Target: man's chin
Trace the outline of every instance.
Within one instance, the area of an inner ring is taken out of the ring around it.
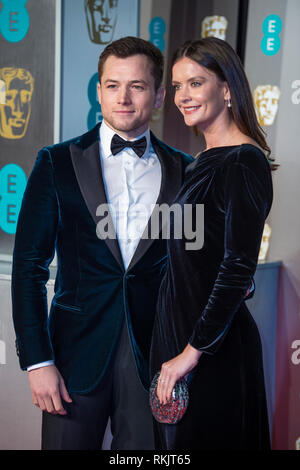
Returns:
[[[112,123],[110,123],[110,126],[115,129],[120,131],[127,132],[128,132],[136,128],[137,127],[139,127],[139,123],[134,122],[134,121],[129,119],[127,120],[123,119],[125,120],[119,120]]]

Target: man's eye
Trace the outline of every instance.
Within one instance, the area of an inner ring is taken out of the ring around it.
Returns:
[[[139,85],[133,85],[133,88],[139,90],[144,90],[144,87]]]

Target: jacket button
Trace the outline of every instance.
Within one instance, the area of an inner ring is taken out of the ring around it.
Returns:
[[[135,277],[135,275],[133,274],[127,274],[126,277],[126,279],[130,279]]]

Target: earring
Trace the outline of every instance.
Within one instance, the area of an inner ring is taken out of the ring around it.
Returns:
[[[228,105],[227,103],[228,108],[231,108],[232,106],[231,102],[231,98],[228,99]]]

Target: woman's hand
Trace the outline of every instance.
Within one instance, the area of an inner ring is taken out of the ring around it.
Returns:
[[[197,350],[189,344],[188,344],[182,353],[167,362],[162,364],[161,371],[158,382],[157,391],[157,395],[160,402],[164,404],[171,400],[172,392],[175,385],[176,381],[188,374],[197,364],[202,352]]]

